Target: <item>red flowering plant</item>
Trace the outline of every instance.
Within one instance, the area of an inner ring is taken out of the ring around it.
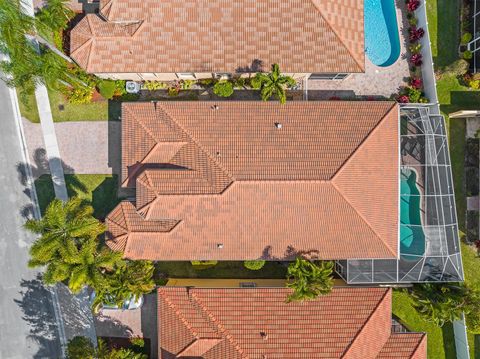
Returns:
[[[420,1],[418,0],[407,0],[407,2],[406,3],[408,12],[414,12],[420,5]]]
[[[410,62],[415,66],[421,66],[423,62],[421,54],[412,54],[410,58]]]
[[[406,95],[399,95],[401,96],[397,97],[397,102],[402,103],[409,103],[410,101],[409,97]]]
[[[421,38],[424,36],[425,32],[422,27],[418,28],[415,26],[411,26],[409,29],[409,39],[412,43],[416,42]]]
[[[412,88],[418,89],[421,89],[423,84],[422,79],[417,77],[411,77],[409,83]]]

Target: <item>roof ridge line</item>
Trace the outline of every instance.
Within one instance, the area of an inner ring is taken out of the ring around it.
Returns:
[[[418,352],[420,345],[421,344],[422,344],[426,337],[426,333],[422,332],[424,333],[421,333],[422,335],[421,339],[417,344],[412,354],[411,358],[413,358],[414,355]],[[406,334],[410,334],[408,333],[403,333]]]
[[[233,338],[230,334],[225,334],[228,332],[225,328],[216,318],[204,305],[200,303],[200,299],[198,297],[195,293],[191,293],[188,298],[192,298],[198,306],[208,317],[209,322],[214,326],[218,328],[221,334],[222,339],[227,339],[233,347],[243,358],[247,358],[247,357],[243,350],[240,346]]]
[[[364,71],[366,66],[365,65],[358,62],[356,57],[352,52],[349,46],[345,43],[344,39],[340,36],[336,29],[332,25],[328,19],[328,18],[321,9],[313,0],[309,0],[315,8],[319,11],[322,17],[335,35],[342,44],[347,51],[355,62],[360,68],[360,70]]]
[[[205,149],[196,139],[193,135],[177,122],[174,118],[161,103],[159,103],[156,110],[158,111],[158,107],[160,107],[169,118],[169,119],[177,125],[191,140],[207,157],[208,158],[214,162],[216,166],[218,166],[227,176],[227,177],[233,181],[235,181],[234,176],[223,166],[207,151]]]
[[[76,49],[72,52],[70,54],[71,57],[78,53],[78,52],[82,50],[86,47],[91,43],[93,42],[93,39],[91,37]],[[87,66],[88,64],[88,59],[87,61]],[[90,55],[89,53],[89,57],[90,59]]]
[[[181,321],[191,332],[198,340],[199,336],[197,332],[190,323],[184,316],[183,314],[174,304],[169,298],[168,296],[164,295],[163,294],[161,290],[160,290],[156,293],[160,293],[163,299],[167,304],[174,312]],[[188,299],[188,292],[184,291],[187,296]]]
[[[371,319],[373,315],[374,314],[375,314],[379,307],[383,302],[388,293],[392,290],[389,287],[384,293],[381,298],[377,303],[374,308],[371,312],[367,319],[363,324],[361,327],[357,332],[348,346],[342,354],[341,358],[345,358],[345,355],[347,355],[353,344],[358,337],[361,333],[364,328]],[[382,349],[385,344],[385,342],[382,347]]]
[[[354,211],[381,242],[387,248],[389,252],[393,254],[396,259],[398,255],[399,254],[394,251],[390,247],[379,235],[366,219],[344,195],[342,192],[336,185],[332,180],[330,183],[335,190],[344,200]]]
[[[384,113],[382,117],[378,122],[363,139],[360,143],[356,148],[343,163],[337,170],[329,180],[333,182],[338,174],[339,174],[352,159],[355,154],[362,148],[367,139],[369,139],[372,135],[378,128],[380,125],[391,112],[396,108],[397,104],[396,102],[392,102],[390,108]],[[383,102],[387,103],[390,101],[385,101]]]

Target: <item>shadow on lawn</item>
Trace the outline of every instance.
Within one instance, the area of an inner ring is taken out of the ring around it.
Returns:
[[[453,324],[451,323],[447,323],[441,328],[442,330],[443,342],[445,355],[445,359],[455,359],[456,357],[456,350],[455,346],[454,337]]]
[[[460,33],[460,10],[459,6],[460,1],[444,0],[437,0],[437,52],[437,56],[433,58],[436,67],[443,67],[449,65],[458,59],[458,49]]]

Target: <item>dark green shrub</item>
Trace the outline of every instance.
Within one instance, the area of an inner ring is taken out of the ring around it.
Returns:
[[[249,261],[244,261],[244,267],[250,270],[259,270],[264,267],[266,261],[264,260],[253,260]]]
[[[459,59],[454,62],[450,65],[446,67],[445,66],[444,72],[448,74],[459,76],[461,76],[468,72],[469,67],[469,63],[465,60],[463,59]]]
[[[411,103],[418,103],[420,99],[422,94],[420,90],[412,87],[409,87],[407,90],[407,94]]]
[[[94,358],[95,352],[94,347],[92,343],[88,338],[81,336],[77,336],[68,341],[66,353],[68,359],[87,359]]]
[[[465,50],[467,51],[463,52],[463,58],[466,60],[468,60],[472,59],[473,55],[473,53],[469,50]]]
[[[192,266],[197,270],[201,270],[210,268],[214,266],[219,262],[215,260],[209,260],[211,261],[206,260],[204,261],[191,261]]]
[[[230,81],[224,80],[223,80],[216,82],[213,88],[213,92],[218,96],[223,97],[230,97],[233,93],[234,92],[233,85]]]
[[[115,82],[111,80],[102,80],[98,85],[98,89],[103,98],[107,99],[112,99],[114,95],[116,87]]]

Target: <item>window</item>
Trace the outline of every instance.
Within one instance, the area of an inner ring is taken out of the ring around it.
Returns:
[[[180,79],[196,79],[195,74],[193,73],[177,73],[177,77]]]
[[[243,288],[255,288],[257,286],[255,282],[240,282],[240,287]]]
[[[349,74],[343,73],[312,73],[309,77],[310,80],[341,80],[345,79],[348,75]]]

